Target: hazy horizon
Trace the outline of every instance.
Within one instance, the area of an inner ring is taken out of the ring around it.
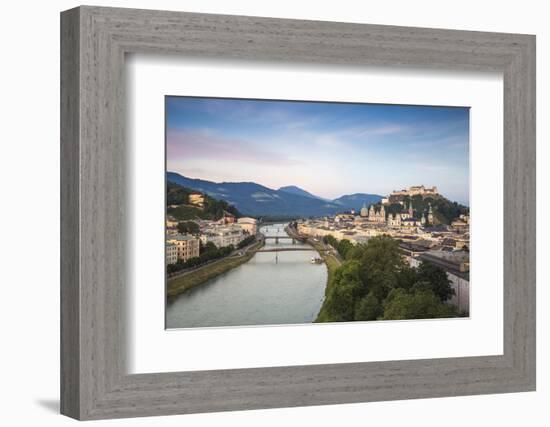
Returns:
[[[437,186],[440,193],[451,200],[469,204],[469,109],[465,107],[445,107],[286,101],[272,101],[182,97],[166,97],[166,120],[167,170],[192,178],[218,182],[253,182],[274,189],[291,185],[299,187],[317,196],[331,200],[344,195],[363,193],[383,195],[415,185]]]

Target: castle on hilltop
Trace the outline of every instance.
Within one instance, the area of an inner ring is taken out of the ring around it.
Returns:
[[[404,197],[408,196],[409,197],[420,195],[421,197],[435,196],[439,195],[436,185],[431,188],[428,188],[423,185],[419,186],[412,186],[407,189],[404,189],[396,191],[395,190],[389,195],[388,200],[389,203],[398,203],[402,201]]]

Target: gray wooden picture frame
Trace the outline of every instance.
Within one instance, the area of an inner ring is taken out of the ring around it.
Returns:
[[[81,420],[313,405],[525,391],[535,390],[535,36],[508,34],[232,16],[82,6],[61,13],[61,413]],[[472,357],[147,374],[127,374],[125,368],[126,328],[125,321],[126,240],[124,222],[126,203],[124,60],[127,53],[175,54],[193,57],[238,58],[324,64],[410,66],[452,70],[490,70],[504,73],[504,318],[503,355]]]

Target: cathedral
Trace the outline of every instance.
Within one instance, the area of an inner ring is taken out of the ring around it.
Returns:
[[[412,206],[412,202],[410,202],[407,210],[400,213],[392,214],[388,215],[387,224],[388,226],[397,228],[404,227],[416,227],[420,226],[433,225],[434,221],[433,214],[433,209],[430,203],[429,208],[427,215],[423,212],[420,221],[414,217],[414,211]]]
[[[374,204],[369,207],[368,218],[369,222],[384,223],[386,222],[386,217],[384,205],[381,206],[380,210],[376,212],[374,208]]]
[[[399,213],[392,214],[390,213],[386,220],[386,212],[383,204],[377,212],[372,204],[367,210],[365,202],[360,211],[360,216],[369,222],[384,224],[387,224],[388,226],[397,228],[404,227],[415,227],[428,225],[434,225],[433,209],[430,203],[427,215],[423,212],[420,220],[414,217],[414,212],[411,200],[407,209]]]
[[[370,222],[382,223],[386,223],[386,216],[385,209],[383,205],[381,206],[380,210],[376,211],[375,212],[374,205],[370,205],[369,209],[367,209],[365,202],[360,211],[360,216]]]

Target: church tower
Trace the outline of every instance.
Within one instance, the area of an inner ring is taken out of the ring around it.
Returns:
[[[365,201],[360,211],[360,216],[362,217],[366,217],[368,216],[368,212]]]
[[[430,202],[429,206],[428,215],[428,220],[429,224],[433,225],[433,212],[432,207]]]
[[[409,214],[410,218],[413,218],[413,211],[412,200],[410,200],[409,203]]]

